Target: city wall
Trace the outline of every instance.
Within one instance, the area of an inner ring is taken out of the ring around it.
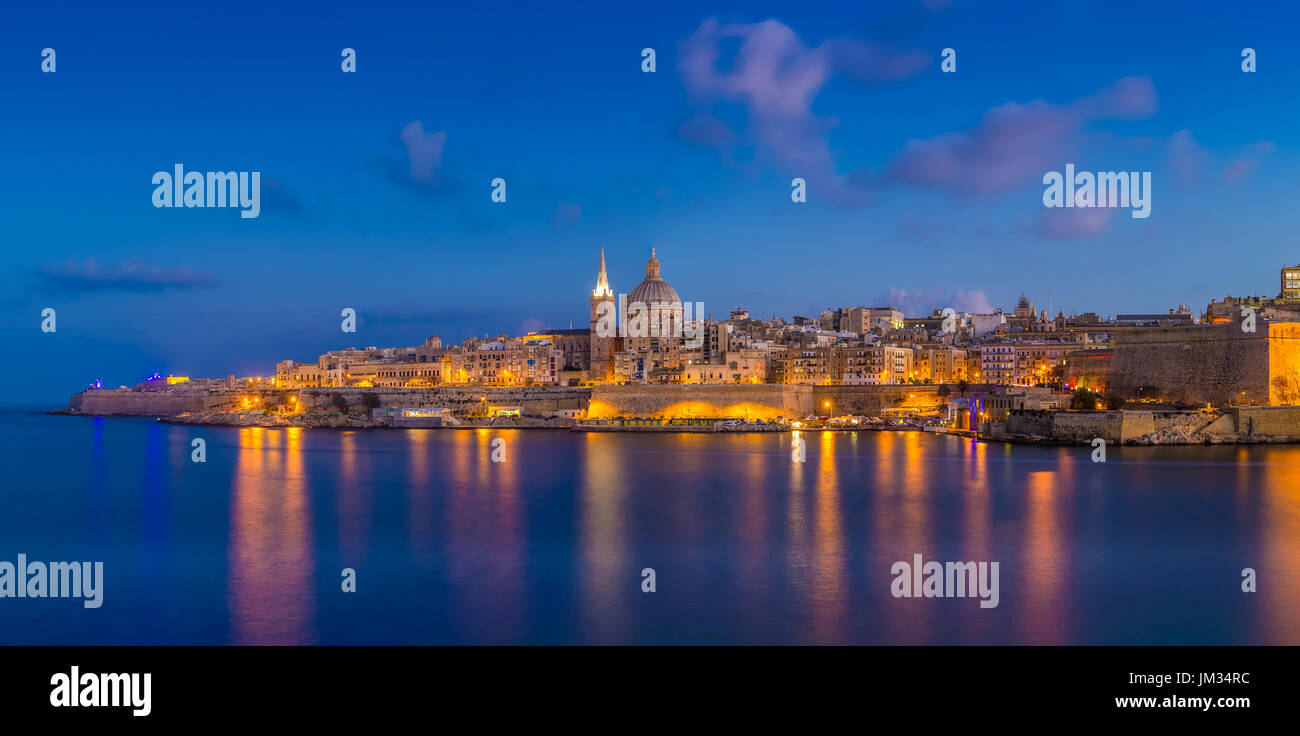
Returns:
[[[257,391],[173,389],[152,391],[94,390],[75,395],[68,406],[75,413],[95,415],[170,416],[182,413],[288,406],[291,395],[305,412],[339,413],[338,396],[346,403],[345,413],[367,413],[375,407],[420,408],[446,408],[459,415],[476,414],[495,406],[518,407],[524,415],[546,415],[585,410],[590,418],[641,417],[721,417],[771,421],[781,418],[799,418],[813,414],[879,416],[883,408],[936,408],[961,393],[952,385],[946,394],[937,386],[918,385],[858,386],[823,386],[756,384],[682,385],[661,385],[577,387],[448,387],[421,389],[348,388],[318,388],[262,390]],[[981,386],[967,389],[966,396],[980,394]],[[259,399],[248,407],[243,400]]]
[[[1281,406],[1277,407],[1239,407],[1233,412],[1235,429],[1238,434],[1247,438],[1270,437],[1300,437],[1300,407],[1290,406]]]
[[[1064,378],[1066,383],[1071,386],[1088,388],[1104,394],[1107,390],[1107,378],[1111,369],[1112,352],[1107,351],[1084,351],[1073,353],[1067,357]]]
[[[991,423],[988,434],[993,438],[1066,443],[1089,443],[1096,437],[1111,443],[1146,445],[1271,442],[1294,442],[1300,439],[1300,406],[1282,407],[1237,407],[1220,411],[1156,411],[1138,410],[1075,412],[1013,410],[1005,423]]]
[[[1116,335],[1113,356],[1106,382],[1107,390],[1127,399],[1142,397],[1199,404],[1210,403],[1217,405],[1249,403],[1267,403],[1270,399],[1270,355],[1277,338],[1295,331],[1295,323],[1260,323],[1256,332],[1243,332],[1238,324],[1225,325],[1142,329]]]
[[[956,385],[942,386],[938,385],[812,386],[813,409],[809,413],[840,416],[845,415],[881,416],[883,409],[934,409],[944,406],[950,400],[965,397],[988,395],[991,387],[981,384],[969,385],[963,394]]]
[[[449,387],[418,389],[352,388],[310,388],[291,391],[281,390],[265,393],[292,394],[298,398],[304,411],[331,412],[339,411],[335,397],[341,395],[347,403],[349,412],[368,411],[373,407],[420,408],[446,408],[457,414],[476,414],[495,406],[518,407],[524,415],[546,415],[586,408],[591,389],[586,388],[547,386],[526,387]]]
[[[203,391],[153,391],[149,392],[109,389],[83,392],[72,397],[68,409],[76,413],[99,416],[170,416],[182,413],[204,411],[221,407],[227,402],[224,398],[216,394]]]
[[[289,397],[295,397],[303,410],[311,412],[340,412],[335,396],[342,396],[348,412],[369,412],[372,406],[410,408],[448,408],[457,413],[472,414],[492,406],[520,407],[522,413],[542,415],[586,408],[590,389],[545,386],[541,387],[451,387],[433,389],[319,388],[242,391],[223,389],[200,390],[188,389],[171,389],[152,391],[104,390],[85,391],[72,397],[68,409],[75,413],[106,416],[173,416],[182,413],[241,409],[245,398],[258,398],[255,408],[275,404],[289,406]]]
[[[813,413],[813,388],[809,386],[768,384],[722,384],[714,385],[597,386],[593,388],[588,414],[589,418],[646,417],[721,417],[769,421],[781,418],[800,418]]]
[[[755,420],[802,417],[811,414],[877,414],[880,408],[918,407],[943,400],[939,388],[932,386],[859,386],[735,385],[558,387],[447,387],[435,389],[320,389],[248,391],[176,389],[155,391],[98,390],[84,392],[71,398],[68,410],[85,415],[169,417],[184,413],[218,412],[242,407],[243,398],[257,397],[264,403],[283,403],[296,396],[306,412],[339,413],[334,396],[343,396],[348,413],[369,414],[370,405],[407,408],[447,408],[460,415],[475,414],[494,406],[519,407],[524,414],[545,416],[584,408],[592,418],[635,417],[728,417]],[[1283,442],[1300,442],[1300,406],[1245,406],[1215,412],[1134,410],[1079,412],[1012,410],[1006,421],[986,424],[987,436],[998,439],[1086,444],[1099,437],[1112,444],[1173,444]],[[950,386],[950,399],[959,396],[956,388]],[[967,395],[978,394],[981,386],[967,391]]]
[[[990,434],[995,437],[1008,436],[1012,438],[1040,438],[1046,441],[1069,443],[1091,443],[1094,438],[1101,438],[1110,443],[1119,443],[1123,432],[1123,412],[1066,412],[1035,410],[1011,410],[1005,422],[992,423]]]
[[[1266,325],[1269,338],[1268,369],[1268,383],[1269,403],[1274,405],[1289,404],[1300,404],[1300,323],[1292,322],[1273,322]]]

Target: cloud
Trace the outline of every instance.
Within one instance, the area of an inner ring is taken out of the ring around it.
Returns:
[[[1177,182],[1188,183],[1198,181],[1209,164],[1209,152],[1195,140],[1190,130],[1185,129],[1174,132],[1167,145],[1166,161]]]
[[[557,201],[556,208],[551,217],[550,226],[553,232],[565,229],[575,224],[580,220],[583,208],[579,205],[571,204],[562,201]]]
[[[1177,181],[1183,183],[1200,183],[1214,164],[1212,151],[1197,143],[1190,130],[1183,129],[1173,134],[1168,142],[1166,160]],[[1275,144],[1271,141],[1263,141],[1229,150],[1226,154],[1232,158],[1222,167],[1220,178],[1225,182],[1232,184],[1243,182],[1252,173],[1262,159],[1274,152]]]
[[[1244,152],[1226,165],[1223,174],[1223,179],[1229,183],[1238,183],[1244,180],[1249,176],[1264,157],[1272,153],[1275,149],[1275,144],[1271,141],[1263,141],[1245,147]]]
[[[991,313],[993,309],[982,290],[958,290],[954,292],[935,289],[928,292],[921,290],[911,291],[894,288],[876,298],[875,304],[892,306],[902,310],[906,317],[928,317],[936,310],[950,307],[958,312],[982,314]]]
[[[918,74],[929,66],[931,60],[929,54],[919,51],[900,53],[889,50],[882,46],[855,39],[839,38],[826,40],[822,47],[829,55],[832,68],[857,81],[872,84],[884,84],[909,78]]]
[[[436,175],[443,162],[443,152],[447,138],[446,132],[426,133],[421,122],[413,121],[405,126],[401,131],[400,138],[406,149],[409,161],[408,171],[410,179],[425,185],[433,185],[437,183]]]
[[[734,146],[740,142],[740,138],[723,122],[708,112],[701,112],[678,129],[678,134],[684,139],[695,144],[708,147],[723,148]]]
[[[884,178],[889,182],[952,190],[969,194],[984,194],[1008,189],[1040,180],[1045,171],[1057,168],[1075,156],[1081,145],[1083,129],[1091,122],[1104,119],[1140,119],[1153,115],[1158,106],[1154,84],[1149,79],[1132,77],[1119,80],[1115,85],[1067,105],[1059,106],[1039,100],[1024,104],[1008,103],[988,110],[979,123],[967,130],[947,133],[927,139],[910,141],[903,151],[886,164]]]
[[[1116,208],[1104,207],[1076,208],[1043,208],[1034,223],[1034,231],[1041,237],[1051,239],[1082,239],[1096,237],[1106,232]]]
[[[759,157],[772,159],[784,172],[803,177],[834,201],[851,204],[865,202],[864,177],[840,177],[827,137],[838,121],[815,117],[811,108],[814,99],[836,73],[867,83],[891,82],[915,75],[930,64],[930,55],[920,51],[897,53],[884,47],[854,39],[829,39],[816,47],[806,46],[792,29],[774,19],[752,24],[722,24],[711,18],[680,44],[678,70],[697,115],[677,130],[683,139],[708,147],[725,148],[742,143],[755,146]],[[740,103],[747,113],[747,127],[742,136],[712,113],[719,103]],[[739,38],[739,50],[725,70],[720,67],[723,45]]]
[[[70,292],[121,291],[136,293],[144,293],[214,287],[219,285],[219,281],[214,275],[185,267],[169,268],[142,265],[135,262],[114,266],[102,265],[92,258],[87,258],[82,263],[71,262],[55,267],[44,267],[38,270],[37,278],[44,287]]]

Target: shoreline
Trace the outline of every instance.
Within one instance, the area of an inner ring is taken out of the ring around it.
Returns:
[[[583,426],[571,419],[556,417],[458,417],[454,423],[410,424],[395,423],[361,415],[316,415],[312,421],[287,421],[285,415],[262,415],[234,413],[165,416],[136,414],[91,414],[62,409],[42,412],[47,415],[89,418],[151,418],[160,423],[184,426],[204,426],[272,429],[385,430],[425,429],[458,430],[539,430],[604,433],[679,434],[705,434],[823,432],[916,432],[928,435],[962,438],[989,443],[1067,447],[1090,446],[1092,439],[1001,432],[993,433],[968,430],[930,430],[918,425],[813,426],[796,428],[788,424],[766,423],[748,423],[707,425],[603,426]],[[1283,445],[1300,444],[1300,436],[1257,434],[1245,436],[1230,435],[1153,439],[1143,436],[1114,442],[1107,440],[1108,446],[1145,447],[1236,445]]]
[[[422,389],[285,389],[181,386],[152,389],[87,389],[70,398],[68,405],[45,413],[66,416],[137,416],[177,425],[280,428],[378,429],[382,428],[541,429],[587,432],[704,433],[823,431],[919,431],[991,442],[1068,446],[1090,445],[1102,441],[1111,446],[1300,444],[1300,405],[1238,406],[1193,408],[1138,402],[1117,410],[1032,409],[1011,407],[994,385],[969,386],[957,401],[937,385],[813,386],[797,384],[713,385],[449,387]],[[980,421],[974,427],[967,424],[978,414]]]

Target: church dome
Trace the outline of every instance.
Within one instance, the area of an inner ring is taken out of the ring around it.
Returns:
[[[628,303],[642,303],[648,305],[656,303],[669,304],[680,304],[681,300],[675,289],[662,279],[660,273],[661,267],[652,247],[652,255],[646,266],[646,278],[632,290],[628,297]]]

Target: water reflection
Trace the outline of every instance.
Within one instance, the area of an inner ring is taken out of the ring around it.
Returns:
[[[1023,636],[1025,641],[1037,644],[1064,642],[1066,610],[1064,603],[1064,588],[1070,571],[1064,548],[1066,541],[1060,518],[1058,494],[1062,492],[1057,471],[1029,472],[1026,489],[1025,551],[1021,563],[1026,571],[1017,586],[1023,594]],[[1017,572],[1002,563],[1003,575]]]
[[[358,450],[359,438],[357,432],[343,432],[329,439],[337,441],[337,524],[340,556],[349,567],[358,568],[364,564],[369,542],[371,520],[372,490],[367,455]],[[302,429],[290,427],[289,432],[291,452],[299,452]]]
[[[313,582],[315,563],[310,510],[301,449],[293,443],[283,451],[265,449],[267,430],[260,428],[239,429],[239,447],[231,507],[228,598],[232,644],[306,644],[315,642],[315,592]]]
[[[1016,447],[904,432],[802,432],[807,462],[792,461],[793,435],[635,435],[484,430],[322,433],[248,428],[237,430],[238,448],[228,501],[225,476],[211,482],[141,467],[130,492],[151,502],[132,522],[159,565],[157,579],[186,580],[171,551],[186,545],[198,502],[228,504],[230,526],[211,530],[227,540],[226,619],[207,624],[237,643],[365,642],[374,634],[348,628],[349,615],[376,622],[391,640],[476,642],[963,643],[1300,643],[1300,448],[1122,448],[1105,465],[1090,463],[1088,449]],[[890,564],[918,553],[927,561],[1000,561],[1001,597],[997,609],[981,609],[977,599],[892,598]],[[316,573],[316,560],[327,555],[335,523],[340,555],[351,561],[368,552],[369,561],[364,597],[334,596],[335,570]],[[140,428],[140,455],[165,464],[177,437]],[[114,465],[115,438],[100,453],[86,453],[78,476],[105,485],[103,463]],[[1236,572],[1249,565],[1258,571],[1258,594],[1242,594]],[[649,597],[639,590],[642,567],[658,569],[659,593]],[[496,439],[505,439],[506,462],[491,462]],[[86,443],[104,442],[97,430]]]
[[[847,572],[840,507],[841,502],[836,459],[836,441],[839,435],[833,432],[820,432],[817,462],[817,482],[814,494],[814,535],[811,596],[814,605],[812,638],[817,642],[832,643],[843,641],[845,637],[847,584],[845,580]]]
[[[1300,465],[1295,448],[1280,449],[1270,448],[1264,455],[1264,480],[1259,506],[1260,527],[1258,564],[1252,565],[1257,571],[1257,593],[1259,600],[1259,631],[1248,632],[1250,636],[1265,642],[1300,643],[1300,511]]]
[[[487,456],[492,476],[486,488],[484,517],[488,523],[484,531],[491,554],[488,559],[489,565],[483,584],[497,611],[494,621],[495,639],[504,642],[518,641],[525,631],[527,610],[525,591],[527,585],[526,528],[520,482],[520,459],[510,454],[519,449],[522,432],[518,430],[496,430],[488,438]]]
[[[582,608],[582,639],[597,643],[618,642],[624,638],[627,612],[623,604],[626,589],[636,590],[640,569],[632,570],[625,559],[626,545],[623,502],[627,482],[622,461],[624,454],[617,452],[617,438],[603,433],[584,433],[583,438],[579,538],[581,553],[578,581]]]
[[[789,588],[793,594],[802,597],[807,595],[810,588],[808,552],[805,488],[805,479],[807,472],[807,457],[816,455],[808,450],[812,432],[793,431],[790,438],[790,451],[786,453],[788,470],[788,492],[785,496],[785,537],[782,541],[785,546],[785,565]],[[801,462],[796,457],[804,458]]]
[[[969,456],[968,472],[962,475],[962,484],[964,507],[963,524],[965,560],[993,560],[992,538],[991,495],[988,479],[988,444],[974,441],[962,441],[959,450]]]
[[[727,449],[755,457],[755,461],[743,464],[740,470],[743,480],[735,485],[735,493],[739,494],[739,516],[735,521],[738,536],[734,558],[736,567],[736,591],[740,601],[744,625],[747,631],[753,631],[764,605],[765,579],[768,574],[767,563],[773,543],[768,530],[766,482],[772,460],[762,457],[768,440],[764,435],[750,434],[736,434]]]
[[[409,479],[406,485],[406,513],[407,533],[414,559],[421,568],[430,569],[434,559],[433,535],[434,495],[436,491],[433,482],[430,455],[430,445],[433,440],[428,429],[406,429],[405,434],[409,456]]]
[[[447,581],[454,594],[450,602],[458,638],[494,643],[518,642],[525,632],[527,609],[526,531],[519,474],[522,460],[517,455],[520,433],[516,430],[476,430],[429,433],[450,456],[450,484],[439,484],[446,492],[446,522],[443,528],[443,557],[446,564]]]

